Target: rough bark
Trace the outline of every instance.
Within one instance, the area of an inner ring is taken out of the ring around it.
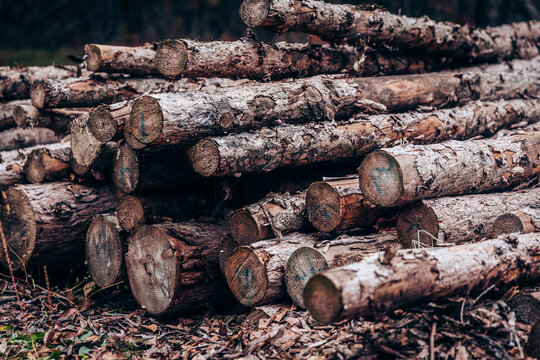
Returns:
[[[306,1],[296,0],[244,0],[240,8],[240,14],[243,20],[248,26],[261,28],[280,33],[288,31],[300,31],[316,35],[325,40],[334,42],[349,41],[357,43],[365,41],[380,44],[387,44],[403,49],[421,51],[425,53],[443,54],[472,62],[508,60],[515,57],[528,58],[538,55],[537,43],[540,39],[540,23],[534,21],[484,28],[474,28],[446,22],[436,22],[426,17],[416,18],[393,14],[380,10],[366,11],[352,5],[341,5],[313,0]]]
[[[369,254],[377,252],[383,251],[397,243],[397,238],[395,233],[381,233],[377,234],[355,237],[343,236],[335,240],[321,242],[314,245],[301,247],[292,253],[287,262],[285,273],[285,281],[287,292],[295,304],[301,308],[305,308],[303,297],[303,291],[306,283],[312,276],[328,269],[341,266],[360,261]]]
[[[306,210],[309,221],[317,230],[324,232],[338,232],[346,229],[355,228],[366,228],[375,224],[379,219],[384,218],[388,219],[395,216],[396,209],[377,207],[367,200],[361,193],[358,182],[358,176],[334,179],[313,183],[306,192]]]
[[[374,254],[360,262],[329,270],[314,276],[308,282],[304,290],[304,299],[307,309],[317,321],[330,322],[343,318],[353,318],[359,316],[375,316],[421,301],[431,300],[456,294],[482,291],[493,285],[501,285],[505,287],[524,280],[535,281],[540,280],[540,234],[528,234],[517,236],[513,235],[508,237],[439,249],[415,249],[398,251],[394,257],[381,262],[382,254]]]
[[[492,224],[490,229],[490,233],[493,238],[506,234],[517,233],[523,234],[536,232],[540,232],[540,210],[539,206],[540,202],[536,201],[533,205],[533,203],[526,207],[523,203],[523,208],[517,211],[509,212],[499,216]]]
[[[0,133],[0,151],[7,151],[39,145],[57,143],[60,139],[52,130],[44,128],[22,129],[14,128],[12,129],[6,130]]]
[[[30,100],[15,100],[4,104],[0,104],[0,132],[17,126],[17,124],[13,115],[14,111],[17,106],[24,105],[31,105]]]
[[[229,216],[229,221],[231,236],[239,245],[248,245],[255,242],[276,237],[280,238],[285,234],[304,229],[308,226],[306,215],[305,193],[293,195],[287,194],[278,194],[270,193],[265,198],[258,202],[232,212]]]
[[[0,220],[3,232],[6,238],[9,251],[9,257],[2,250],[0,258],[0,262],[7,267],[8,257],[13,269],[19,269],[27,267],[29,260],[32,264],[53,266],[80,261],[83,257],[85,233],[92,218],[96,213],[108,212],[114,209],[116,205],[116,200],[112,188],[107,186],[93,187],[74,184],[67,182],[57,182],[46,184],[15,185],[3,191],[0,203]]]
[[[432,143],[452,139],[466,139],[474,136],[492,134],[501,128],[525,121],[532,122],[537,120],[540,115],[540,100],[511,100],[494,102],[476,102],[457,108],[445,109],[427,113],[417,112],[387,115],[375,115],[338,123],[311,123],[303,125],[284,125],[252,132],[204,139],[198,142],[190,151],[190,157],[195,171],[204,176],[218,176],[237,173],[267,172],[280,167],[304,165],[363,156],[373,150],[398,144],[405,140],[416,144]]]
[[[127,234],[122,231],[118,223],[118,219],[114,213],[108,213],[106,214],[99,214],[94,216],[86,234],[86,259],[89,271],[95,284],[100,287],[106,287],[125,280],[124,256],[127,251]]]
[[[110,105],[103,104],[94,109],[90,112],[87,125],[90,133],[99,141],[104,142],[110,141],[114,139],[118,139],[123,135],[124,122],[128,119],[132,109],[133,104],[132,101],[126,101]]]
[[[27,156],[23,169],[26,179],[31,183],[38,183],[62,180],[69,180],[69,176],[71,173],[71,165],[70,163],[71,151],[69,143],[65,142],[56,146],[48,146],[35,149]]]
[[[507,234],[505,227],[501,227],[497,234],[493,233],[493,229],[500,222],[495,219],[507,213],[515,213],[525,207],[540,204],[540,189],[531,189],[525,191],[501,193],[482,194],[426,199],[410,204],[400,210],[397,220],[398,237],[404,248],[432,247],[442,243],[449,243],[458,244],[468,241],[475,241],[487,238],[494,238],[501,234]]]
[[[84,48],[86,66],[89,71],[111,73],[121,73],[141,76],[158,75],[159,73],[155,66],[154,59],[156,53],[152,44],[147,44],[143,46],[135,47],[94,44],[87,44]]]
[[[81,76],[81,70],[76,66],[49,66],[41,67],[36,66],[32,67],[0,67],[0,101],[5,101],[13,99],[30,99],[30,89],[33,82],[37,80],[52,79],[62,79]]]
[[[24,128],[43,127],[51,129],[58,133],[69,133],[72,120],[90,111],[90,108],[62,109],[57,109],[41,110],[31,105],[17,105],[13,111],[13,117],[18,127]]]
[[[232,297],[220,272],[218,255],[221,244],[228,232],[226,225],[220,225],[197,223],[164,223],[159,225],[143,226],[131,237],[126,258],[127,272],[133,295],[140,305],[151,314],[160,315],[203,307],[210,303],[223,302],[229,301]]]
[[[342,78],[334,76],[323,76],[262,84],[248,84],[225,89],[144,96],[135,101],[129,124],[134,137],[143,144],[178,144],[193,143],[206,136],[222,136],[224,132],[234,133],[287,123],[328,120],[347,120],[354,114],[361,112],[397,112],[425,106],[436,108],[455,105],[462,105],[473,100],[492,101],[505,99],[533,97],[539,94],[539,77],[537,69],[540,65],[540,57],[527,61],[519,60],[506,64],[465,68],[452,71],[426,74],[363,78]]]
[[[527,342],[524,347],[525,353],[529,356],[533,358],[540,358],[540,321],[538,321],[532,328],[529,335]]]
[[[537,175],[540,171],[540,132],[531,132],[522,134],[518,133],[500,138],[463,141],[448,141],[440,144],[428,145],[413,145],[397,146],[389,149],[376,151],[367,156],[361,164],[359,170],[360,188],[365,197],[379,206],[397,206],[421,199],[441,196],[483,192],[510,187]]]

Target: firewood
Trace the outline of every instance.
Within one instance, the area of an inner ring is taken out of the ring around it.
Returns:
[[[332,241],[324,242],[311,246],[304,246],[299,248],[291,254],[287,262],[284,278],[288,294],[296,305],[304,309],[303,291],[306,284],[312,276],[328,269],[341,266],[360,261],[365,257],[372,253],[383,251],[397,243],[397,238],[395,233],[380,233],[378,234],[352,237],[344,236]]]
[[[496,218],[491,225],[490,234],[494,238],[504,234],[518,233],[523,234],[536,232],[540,232],[540,209],[538,208],[539,200],[535,204],[531,203],[531,207],[525,207],[525,204],[521,205],[524,207],[518,211],[508,212]]]
[[[70,162],[71,150],[69,144],[66,142],[58,145],[61,146],[46,146],[33,150],[27,157],[23,169],[26,179],[31,183],[41,183],[47,181],[68,180],[69,175],[71,172],[71,166]]]
[[[132,109],[132,101],[127,101],[110,105],[103,104],[90,111],[87,125],[89,131],[98,141],[105,142],[121,137],[123,133],[124,122],[128,119]]]
[[[43,127],[51,129],[58,133],[69,133],[71,125],[73,119],[86,113],[91,110],[88,108],[74,108],[41,110],[31,105],[17,105],[13,111],[13,117],[18,127],[24,128]]]
[[[42,145],[14,150],[0,152],[0,189],[10,185],[11,185],[25,182],[24,165],[29,154],[36,149],[47,147],[52,149],[65,147],[65,145],[60,143],[56,143],[54,144]]]
[[[518,133],[500,138],[463,141],[447,141],[441,144],[427,145],[406,145],[373,152],[364,159],[359,168],[359,178],[361,191],[367,199],[380,206],[398,206],[421,199],[439,196],[486,192],[492,190],[508,188],[537,175],[540,170],[540,131],[522,134]]]
[[[431,247],[441,243],[451,243],[458,244],[468,241],[475,241],[487,238],[494,238],[501,234],[508,234],[506,226],[510,224],[501,225],[497,218],[507,213],[514,213],[525,207],[540,204],[540,189],[531,189],[526,191],[456,196],[421,200],[408,205],[400,210],[397,220],[397,227],[398,237],[404,248]],[[508,218],[514,216],[509,214]]]
[[[20,105],[29,105],[31,104],[30,100],[14,100],[4,104],[0,104],[0,132],[17,126],[16,122],[13,115],[15,108]]]
[[[70,263],[81,260],[84,247],[85,232],[93,216],[97,213],[109,212],[115,208],[116,202],[113,189],[107,186],[93,187],[74,184],[67,182],[54,182],[56,183],[21,185],[15,185],[1,192],[0,205],[0,221],[7,243],[9,251],[9,257],[1,250],[0,260],[1,264],[8,268],[8,257],[13,269],[20,269],[26,267],[31,260],[32,264],[53,266],[63,263]]]
[[[221,244],[228,232],[226,225],[220,225],[197,223],[164,223],[157,225],[143,226],[130,238],[126,258],[127,271],[130,285],[133,294],[138,303],[151,314],[160,315],[203,307],[210,303],[221,303],[228,302],[232,297],[222,276],[219,267],[218,255]]]
[[[6,130],[0,133],[0,151],[5,151],[45,144],[50,144],[58,142],[60,139],[52,130],[45,128],[38,128],[26,129],[14,128],[12,129]]]
[[[311,123],[303,125],[284,125],[252,132],[204,139],[191,148],[190,155],[194,170],[204,176],[219,176],[238,173],[267,172],[280,167],[305,165],[357,157],[364,155],[373,150],[394,145],[406,140],[413,143],[432,143],[452,139],[465,139],[479,135],[490,134],[503,127],[523,121],[535,122],[540,114],[540,102],[536,100],[513,100],[493,102],[477,102],[458,108],[444,109],[429,113],[417,112],[387,115],[376,115],[338,123]]]
[[[232,212],[229,216],[229,225],[232,238],[240,245],[247,245],[262,240],[281,236],[292,232],[302,230],[308,226],[305,208],[305,193],[295,195],[270,193],[259,202],[252,204]]]
[[[141,97],[135,101],[129,122],[133,136],[142,144],[191,144],[206,136],[220,136],[224,133],[234,133],[287,123],[329,120],[348,120],[351,116],[360,112],[395,112],[414,109],[423,106],[436,108],[454,105],[462,105],[473,100],[494,101],[505,99],[533,97],[539,93],[537,69],[540,65],[540,57],[527,61],[517,60],[510,63],[478,67],[463,68],[453,71],[423,74],[364,78],[345,78],[325,76],[261,84],[240,85],[225,89],[146,96]]]
[[[119,46],[95,44],[87,44],[84,48],[86,66],[89,71],[111,73],[121,73],[141,76],[156,75],[160,74],[154,63],[155,51],[150,43],[143,46],[135,47]]]
[[[436,22],[426,17],[416,18],[393,14],[380,10],[362,10],[352,5],[340,5],[314,0],[309,2],[298,0],[244,0],[240,8],[240,16],[247,25],[280,33],[288,31],[299,31],[316,35],[325,40],[334,42],[347,41],[355,42],[366,41],[381,44],[386,44],[408,50],[419,50],[425,53],[444,54],[473,62],[483,61],[504,60],[516,57],[526,58],[538,55],[537,43],[540,39],[540,23],[535,21],[517,23],[485,28],[474,28],[446,22]]]
[[[489,240],[445,248],[400,250],[387,262],[381,262],[382,254],[374,254],[359,262],[328,270],[312,277],[304,288],[304,301],[309,312],[317,321],[330,322],[345,318],[354,318],[358,316],[376,316],[415,303],[449,296],[459,293],[480,292],[494,285],[508,286],[523,281],[538,281],[540,277],[540,234],[536,233]]]

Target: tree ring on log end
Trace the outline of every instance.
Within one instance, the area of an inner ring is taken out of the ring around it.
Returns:
[[[316,182],[309,187],[306,193],[306,206],[309,222],[318,230],[324,232],[330,232],[336,229],[341,224],[341,199],[337,190],[326,182]]]
[[[144,144],[148,144],[157,139],[161,134],[163,126],[163,115],[159,102],[150,96],[143,96],[135,100],[130,116],[129,123],[133,136],[139,141]]]
[[[265,263],[262,261],[254,250],[247,246],[242,246],[235,249],[230,255],[226,263],[225,276],[230,289],[238,301],[242,304],[248,306],[253,306],[263,299],[266,294],[268,282]]]
[[[37,80],[32,83],[31,87],[30,94],[32,105],[36,107],[37,108],[42,108],[44,107],[45,97],[45,87],[42,80]]]
[[[158,70],[163,76],[171,78],[179,76],[184,70],[188,61],[188,54],[186,45],[181,40],[165,40],[158,44],[155,57],[155,63]]]
[[[433,247],[438,239],[439,230],[439,223],[436,215],[430,206],[426,206],[422,201],[418,201],[404,207],[400,212],[397,219],[397,230],[398,238],[404,248]]]
[[[239,9],[239,13],[241,18],[247,26],[252,27],[257,27],[264,23],[269,14],[270,6],[270,0],[244,0],[241,5]]]
[[[7,243],[9,261],[13,270],[17,270],[23,268],[30,259],[33,253],[36,244],[37,228],[34,211],[29,199],[24,192],[14,187],[12,187],[0,193],[0,224]],[[0,240],[1,247],[0,250],[0,261],[5,268],[8,269],[8,262],[3,245]]]
[[[220,162],[220,155],[219,151],[218,146],[212,139],[203,139],[196,144],[190,151],[190,156],[193,168],[196,172],[204,176],[211,176],[218,170]]]
[[[133,149],[128,144],[122,144],[116,151],[113,162],[113,183],[115,184],[116,188],[127,194],[133,192],[137,187],[139,179],[139,167],[137,155]]]
[[[133,235],[129,242],[126,258],[126,266],[130,285],[133,294],[138,303],[151,314],[158,315],[165,313],[170,307],[173,302],[176,286],[180,277],[177,256],[162,256],[171,252],[172,246],[167,236],[160,230],[152,226],[143,226]]]
[[[95,71],[99,70],[101,64],[102,58],[102,56],[101,51],[99,47],[93,44],[87,44],[84,48],[84,52],[86,56],[86,61],[87,69],[90,71]]]
[[[112,140],[117,131],[118,127],[117,122],[111,114],[106,106],[100,105],[89,113],[88,124],[89,129],[92,134],[96,139],[100,141],[105,142]]]
[[[229,219],[229,223],[231,235],[236,242],[241,245],[248,245],[252,243],[257,241],[259,236],[259,231],[258,226],[255,220],[249,211],[242,209],[234,212],[230,215]]]
[[[496,238],[501,235],[515,233],[524,233],[525,231],[521,218],[514,214],[508,213],[497,217],[493,223],[490,238]]]
[[[341,293],[329,278],[322,274],[317,274],[309,279],[304,289],[303,296],[306,308],[313,317],[318,321],[328,323],[332,322],[338,319],[342,309],[342,304]]]
[[[217,124],[220,126],[222,130],[226,131],[231,128],[233,124],[234,114],[231,112],[227,111],[219,115],[218,119],[217,120]]]
[[[30,183],[39,183],[43,182],[45,175],[45,167],[42,160],[41,153],[42,149],[35,149],[28,156],[23,169],[25,175],[27,179]]]
[[[288,293],[295,304],[300,307],[305,308],[303,293],[305,285],[312,276],[328,269],[329,265],[323,255],[318,251],[310,247],[301,247],[293,252],[288,260],[285,272],[285,282]]]
[[[121,240],[115,223],[108,220],[106,216],[100,215],[96,215],[91,223],[87,232],[86,243],[86,257],[90,274],[97,286],[104,287],[112,284],[118,280],[121,270],[123,257]]]
[[[403,193],[403,179],[401,167],[395,158],[391,155],[384,151],[375,151],[367,156],[361,164],[359,168],[359,181],[362,194],[370,201],[380,206],[386,207],[394,205],[400,198]]]
[[[137,197],[129,195],[124,195],[118,200],[117,209],[117,215],[119,223],[122,229],[129,232],[132,232],[137,229],[145,223],[145,219],[144,210],[143,206],[141,202]]]

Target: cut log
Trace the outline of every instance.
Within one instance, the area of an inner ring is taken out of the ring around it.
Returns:
[[[305,229],[308,225],[305,208],[305,193],[295,195],[270,193],[264,199],[256,203],[235,211],[229,215],[229,224],[232,238],[240,245],[248,245],[258,241],[277,237],[279,238],[288,233]]]
[[[414,75],[362,78],[344,78],[325,76],[261,84],[239,85],[233,88],[171,94],[159,94],[141,97],[135,101],[129,122],[134,137],[143,144],[178,144],[193,143],[206,136],[222,136],[224,132],[234,133],[287,123],[327,120],[346,120],[359,112],[396,112],[427,106],[436,108],[464,104],[473,100],[484,101],[533,97],[540,93],[539,78],[540,56],[530,61],[517,60],[507,64],[465,68],[454,71]]]
[[[0,104],[0,132],[17,126],[17,124],[13,115],[14,111],[17,106],[25,105],[29,105],[31,104],[30,100],[15,100],[4,104]]]
[[[232,297],[222,276],[219,267],[218,253],[223,240],[228,235],[227,225],[220,225],[196,223],[164,223],[159,225],[143,226],[130,238],[126,262],[129,281],[134,297],[141,306],[150,313],[156,315],[162,315],[206,306],[211,303],[227,303]]]
[[[493,238],[506,234],[517,233],[523,234],[536,232],[540,232],[540,208],[538,208],[540,201],[535,201],[537,202],[528,207],[525,207],[519,211],[509,212],[499,216],[493,222],[491,226],[490,233]]]
[[[19,269],[27,267],[29,261],[39,266],[48,265],[49,267],[79,261],[83,258],[85,233],[92,218],[96,213],[108,212],[114,209],[116,205],[116,200],[113,189],[107,186],[93,187],[73,184],[68,182],[56,182],[47,184],[17,185],[2,191],[0,202],[0,222],[10,250],[8,257],[2,250],[0,258],[0,263],[7,268],[9,260],[13,269]]]
[[[312,276],[328,269],[341,266],[360,261],[365,257],[373,253],[383,251],[397,243],[397,238],[395,233],[380,233],[378,234],[354,237],[343,236],[335,240],[326,242],[322,242],[313,246],[307,246],[301,247],[294,251],[287,262],[285,273],[285,281],[287,292],[295,304],[301,308],[305,308],[303,297],[303,291],[306,284]]]
[[[0,101],[4,101],[14,99],[30,99],[30,89],[33,82],[37,80],[50,79],[62,79],[81,76],[81,69],[76,66],[48,66],[42,67],[35,66],[31,67],[0,67]]]
[[[495,238],[499,235],[511,233],[504,230],[507,226],[498,227],[499,220],[494,220],[507,213],[514,213],[528,206],[533,206],[540,203],[540,189],[531,189],[526,191],[458,196],[454,197],[445,197],[421,200],[408,205],[400,210],[397,220],[397,227],[398,237],[402,245],[406,248],[431,247],[435,246],[439,243],[449,243],[458,244],[468,241],[476,241],[487,238]],[[492,231],[498,228],[497,233]]]
[[[489,135],[503,127],[524,121],[535,122],[540,115],[540,100],[512,100],[495,102],[476,102],[459,108],[445,109],[427,113],[417,112],[387,115],[376,115],[340,123],[311,123],[304,125],[284,125],[248,133],[234,134],[224,137],[212,137],[200,141],[190,149],[190,157],[195,171],[204,176],[219,176],[238,173],[267,172],[280,167],[304,165],[357,157],[362,156],[375,149],[392,146],[407,140],[413,143],[430,143],[453,139],[464,139],[479,135]]]
[[[204,215],[209,216],[212,202],[212,192],[202,192],[190,189],[183,191],[176,191],[156,192],[133,195],[123,195],[118,201],[117,214],[120,226],[124,230],[131,233],[136,231],[141,225],[159,223],[165,221],[177,221],[188,218],[196,218]]]
[[[51,146],[34,149],[27,157],[23,169],[26,179],[31,183],[38,183],[62,180],[69,180],[69,176],[71,172],[71,163],[70,165],[71,150],[68,142],[60,144],[62,146]]]
[[[388,44],[402,49],[419,50],[425,53],[444,54],[473,62],[506,60],[516,57],[528,58],[539,54],[536,45],[540,40],[540,23],[535,21],[525,22],[486,28],[474,28],[446,22],[436,22],[426,17],[416,18],[393,14],[380,10],[366,11],[352,5],[340,5],[314,0],[309,2],[298,0],[244,0],[240,8],[240,16],[247,25],[280,33],[288,31],[299,31],[316,35],[325,40],[335,42],[349,41],[356,43],[364,41],[380,44]]]
[[[119,46],[95,44],[87,44],[84,48],[86,66],[89,71],[111,73],[121,73],[142,76],[157,75],[159,74],[154,63],[155,51],[150,43],[143,46],[135,47]]]
[[[389,219],[395,216],[396,210],[394,209],[377,207],[367,200],[361,193],[358,182],[358,177],[354,176],[349,178],[335,179],[313,183],[308,189],[306,193],[306,210],[309,221],[317,230],[324,232],[338,232],[346,229],[355,228],[364,228],[372,226],[381,218]]]
[[[440,144],[428,145],[414,145],[398,146],[389,149],[376,151],[367,156],[361,164],[359,170],[360,188],[365,197],[379,206],[398,206],[421,199],[447,195],[455,195],[484,192],[497,189],[504,189],[520,183],[540,173],[540,132],[532,132],[527,134],[516,134],[493,139],[462,141],[448,141]]]
[[[123,133],[124,121],[128,119],[132,109],[132,101],[126,101],[124,102],[108,105],[103,104],[94,109],[89,113],[88,124],[89,132],[99,141],[105,142],[120,138]]]
[[[124,255],[127,251],[127,234],[122,232],[115,213],[109,213],[107,214],[99,214],[94,216],[86,234],[86,260],[88,264],[88,268],[94,282],[98,286],[103,288],[125,280]]]
[[[540,234],[536,233],[484,241],[447,248],[400,250],[389,261],[381,261],[383,254],[374,254],[360,262],[329,270],[314,276],[308,282],[304,290],[304,301],[309,312],[317,321],[330,322],[343,318],[354,318],[358,316],[376,316],[417,302],[443,298],[459,293],[480,292],[492,286],[509,286],[516,282],[540,280]]]
[[[13,111],[13,117],[17,125],[22,128],[43,127],[51,129],[58,133],[69,133],[72,120],[90,111],[90,108],[60,109],[41,110],[31,105],[17,105]]]
[[[223,275],[225,272],[226,264],[229,258],[232,253],[236,248],[238,246],[236,242],[230,237],[226,237],[228,238],[225,238],[220,248],[219,254],[218,256],[220,269]]]
[[[44,128],[22,129],[14,128],[12,129],[6,130],[0,133],[0,151],[7,151],[39,145],[57,143],[60,139],[52,130]]]

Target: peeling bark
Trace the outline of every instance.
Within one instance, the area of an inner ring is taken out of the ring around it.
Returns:
[[[159,73],[154,63],[155,51],[152,44],[147,44],[143,46],[135,47],[119,46],[95,44],[87,44],[84,48],[86,66],[89,71],[111,73],[121,73],[141,76],[158,75]]]
[[[59,137],[52,130],[44,128],[22,129],[15,128],[7,130],[0,133],[0,151],[6,151],[46,144],[51,144],[59,141]]]

